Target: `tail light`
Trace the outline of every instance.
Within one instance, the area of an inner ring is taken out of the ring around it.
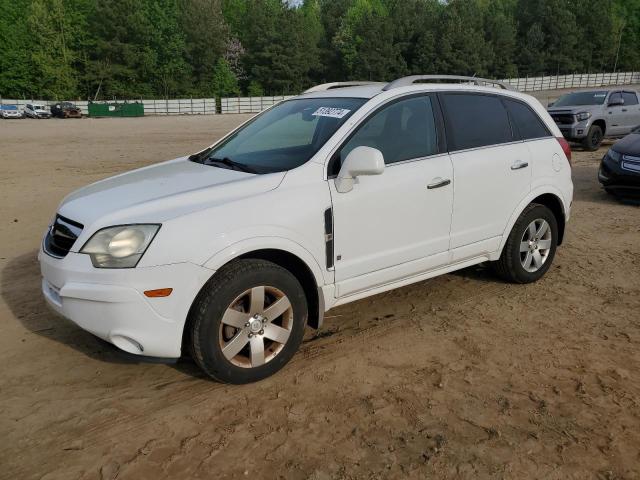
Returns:
[[[556,137],[556,138],[562,149],[568,161],[570,166],[572,166],[572,161],[571,163],[572,156],[572,152],[569,144],[564,137]]]

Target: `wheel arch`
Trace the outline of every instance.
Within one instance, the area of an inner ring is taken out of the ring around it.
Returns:
[[[558,240],[557,245],[561,245],[563,241],[564,237],[566,221],[562,201],[555,195],[551,193],[546,193],[533,198],[530,203],[535,203],[544,205],[551,210],[555,217],[558,225]]]
[[[566,213],[568,210],[565,206],[561,193],[554,188],[549,186],[536,189],[527,196],[514,211],[503,234],[500,246],[496,253],[491,255],[491,260],[497,260],[500,256],[515,223],[527,206],[532,203],[538,203],[547,206],[553,213],[558,223],[559,232],[558,239],[558,245],[562,244],[564,238],[566,222]]]
[[[269,261],[278,265],[292,273],[299,281],[305,293],[307,299],[308,309],[308,315],[307,324],[315,329],[321,328],[324,314],[324,298],[319,288],[314,275],[312,271],[309,267],[302,259],[290,252],[284,250],[271,248],[266,248],[245,253],[233,260],[240,259],[259,259]]]
[[[592,125],[595,125],[600,127],[602,131],[603,135],[606,135],[606,122],[604,119],[600,118],[593,121]]]
[[[307,324],[316,330],[322,326],[325,310],[325,302],[321,287],[325,282],[323,273],[313,255],[301,246],[293,242],[280,238],[263,237],[254,241],[233,244],[213,256],[203,265],[214,271],[211,279],[215,278],[217,271],[224,266],[239,259],[258,259],[270,261],[290,271],[300,282],[305,292],[308,304],[308,315]],[[189,310],[183,330],[182,340],[183,352],[186,345],[190,329],[191,309],[196,302],[196,295]],[[201,290],[205,288],[208,282],[206,282]]]

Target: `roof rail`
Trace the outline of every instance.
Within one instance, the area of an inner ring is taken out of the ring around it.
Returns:
[[[389,83],[382,89],[385,91],[395,88],[412,85],[419,82],[430,83],[437,83],[434,81],[443,80],[450,82],[467,82],[472,83],[478,86],[489,85],[494,85],[506,90],[514,90],[514,88],[507,84],[500,81],[476,77],[449,75],[415,75],[399,78]]]
[[[302,93],[310,93],[314,92],[325,91],[333,89],[357,86],[371,85],[382,84],[382,82],[364,81],[348,81],[346,82],[336,82],[328,83],[317,85],[306,90]]]

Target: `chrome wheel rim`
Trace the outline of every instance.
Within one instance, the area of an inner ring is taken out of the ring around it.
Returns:
[[[219,327],[219,345],[225,358],[236,366],[244,368],[256,368],[268,363],[280,353],[289,339],[293,325],[293,309],[287,296],[277,288],[269,286],[258,286],[247,290],[237,297],[233,301],[226,309]]]
[[[530,223],[525,230],[520,243],[520,259],[522,267],[527,271],[531,273],[538,271],[545,263],[550,253],[552,241],[552,235],[549,223],[543,219],[536,219]]]

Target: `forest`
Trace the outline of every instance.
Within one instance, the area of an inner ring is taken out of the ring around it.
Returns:
[[[388,80],[413,73],[474,75],[499,78],[611,71],[640,70],[640,0],[308,0],[300,1],[264,0],[0,0],[0,96],[7,98],[82,99],[193,97],[294,94],[313,84],[342,80]]]

